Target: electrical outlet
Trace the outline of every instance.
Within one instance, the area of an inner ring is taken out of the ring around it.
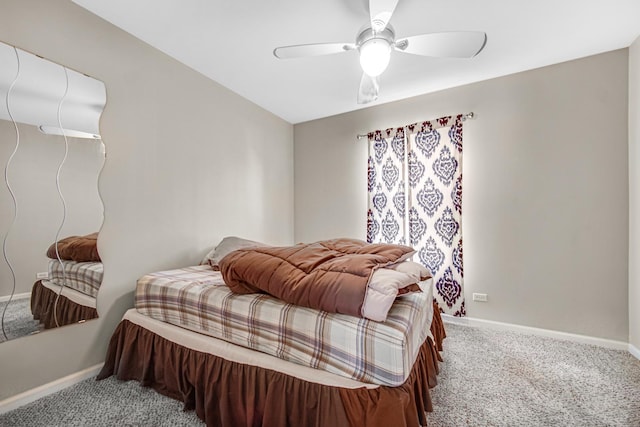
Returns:
[[[487,302],[488,301],[487,297],[488,298],[487,294],[479,293],[473,293],[472,298],[473,296],[473,301],[483,302]]]
[[[38,272],[40,273],[36,273],[36,278],[39,279],[48,279],[48,272]]]

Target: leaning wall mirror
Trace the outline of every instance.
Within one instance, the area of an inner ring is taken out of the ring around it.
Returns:
[[[103,221],[103,207],[98,192],[98,177],[104,162],[104,145],[101,141],[98,124],[106,102],[105,85],[100,81],[4,43],[0,43],[0,162],[4,168],[4,184],[0,192],[0,236],[2,240],[2,259],[0,263],[0,342],[69,324],[80,323],[97,317],[96,301],[104,270],[97,250],[97,233]]]

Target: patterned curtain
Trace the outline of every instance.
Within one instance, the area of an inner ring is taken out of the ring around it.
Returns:
[[[463,288],[462,238],[461,225],[462,205],[462,115],[455,117],[444,117],[437,120],[413,124],[397,130],[389,143],[389,131],[370,133],[368,184],[369,202],[367,236],[369,242],[406,243],[418,250],[414,260],[423,264],[433,273],[435,284],[434,296],[443,312],[457,316],[465,316]],[[389,226],[390,220],[397,225],[398,233],[404,230],[401,238],[387,239],[385,228]],[[388,210],[386,201],[392,194],[393,200],[403,201],[399,210],[397,205]],[[387,186],[387,181],[398,186]]]
[[[406,158],[404,128],[373,132],[368,135],[369,141],[368,176],[368,204],[367,237],[368,242],[378,242],[398,244],[407,244],[406,234],[406,207],[407,203],[405,190]]]

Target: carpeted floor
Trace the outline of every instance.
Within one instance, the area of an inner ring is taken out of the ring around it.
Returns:
[[[447,336],[444,343],[444,362],[438,379],[439,383],[432,392],[434,411],[428,415],[429,427],[448,426],[574,426],[578,427],[615,426],[640,427],[640,362],[627,352],[524,334],[446,324]]]
[[[494,331],[451,324],[446,324],[447,334],[438,385],[432,392],[435,411],[428,415],[429,427],[490,426],[578,426],[582,427],[609,426],[640,427],[640,362],[627,352],[603,349],[598,347],[515,333]],[[103,381],[86,380],[72,387],[0,416],[0,426],[202,426],[193,412],[183,413],[181,403],[164,397],[133,382],[119,382],[112,377]]]
[[[9,340],[39,332],[39,322],[33,319],[31,312],[29,298],[19,298],[11,301],[6,311],[4,319],[4,330]],[[0,317],[2,314],[8,302],[0,302]],[[0,343],[4,342],[5,338],[4,334],[0,331]]]
[[[71,387],[0,416],[0,426],[59,427],[151,426],[156,427],[204,426],[193,411],[187,412],[182,411],[182,403],[158,394],[154,390],[142,387],[135,381],[121,382],[112,377],[99,382],[92,378],[81,382]]]

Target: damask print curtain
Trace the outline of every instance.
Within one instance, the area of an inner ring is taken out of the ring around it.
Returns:
[[[446,117],[436,120],[407,126],[409,190],[409,237],[410,245],[416,248],[419,262],[426,266],[434,275],[435,287],[434,296],[445,313],[460,317],[465,315],[464,299],[462,290],[463,280],[461,220],[462,211],[462,115],[454,118]]]
[[[405,190],[406,160],[406,144],[403,128],[382,130],[369,134],[368,185],[368,192],[369,198],[367,238],[369,242],[380,242],[394,244],[407,244],[406,233],[406,207],[407,203]]]
[[[369,160],[368,183],[369,199],[367,239],[372,242],[405,243],[418,250],[414,260],[424,265],[433,273],[435,282],[434,297],[444,312],[456,316],[464,316],[462,244],[461,220],[462,210],[462,115],[455,117],[444,117],[437,120],[413,124],[393,131],[376,131],[369,135]],[[395,203],[390,207],[387,201],[391,195],[395,199],[404,201],[399,210]],[[404,230],[401,237],[389,238],[395,229],[394,221],[398,222],[398,233]],[[390,132],[394,136],[389,143]]]

